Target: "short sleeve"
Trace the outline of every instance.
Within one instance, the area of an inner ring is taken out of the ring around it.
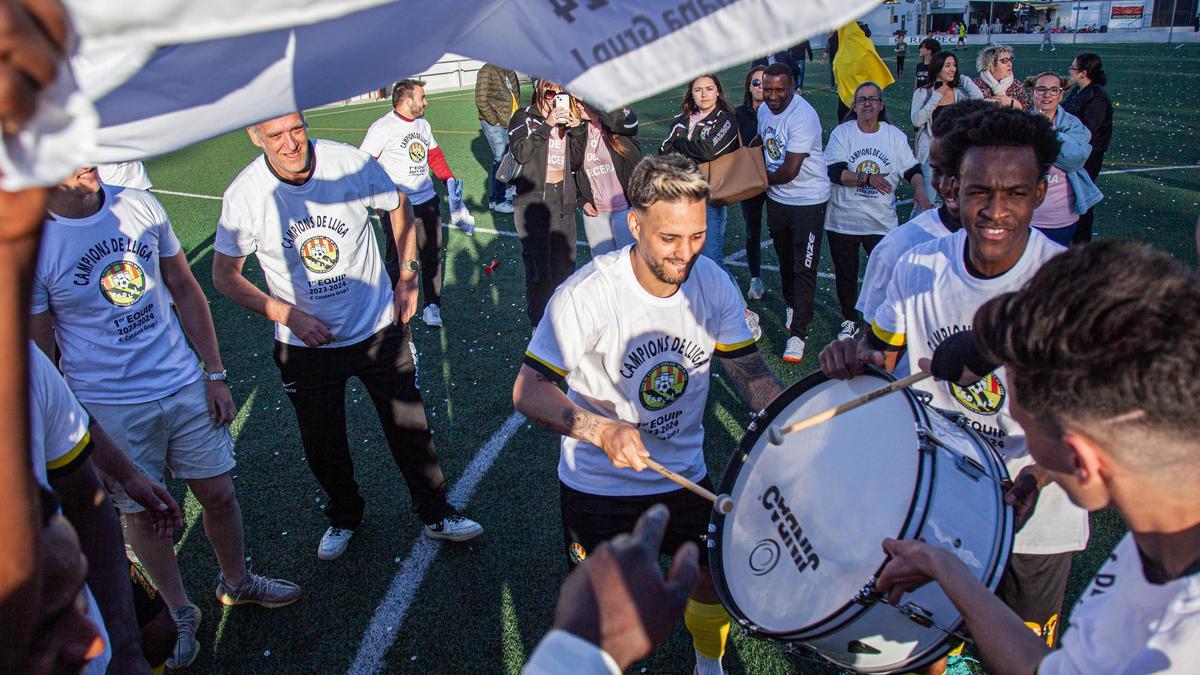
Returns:
[[[432,131],[431,127],[427,120],[422,118],[423,124],[428,137],[430,140],[429,145],[429,149],[431,150],[439,147],[438,143],[435,136]]]
[[[893,156],[896,157],[896,175],[902,175],[918,164],[914,154],[904,134],[899,129],[893,128],[892,131],[895,147]]]
[[[374,157],[378,158],[382,153],[387,141],[387,135],[380,128],[380,124],[372,124],[368,129],[359,149]]]
[[[159,230],[159,257],[172,257],[180,253],[182,246],[173,230],[170,220],[164,208],[158,200],[150,196],[155,217]]]
[[[595,323],[591,314],[583,308],[573,288],[562,286],[554,293],[526,351],[523,362],[554,381],[563,381],[581,362],[587,346],[592,340]]]
[[[819,120],[814,113],[806,109],[790,116],[788,135],[785,151],[800,154],[811,154],[814,148],[819,148],[821,143],[821,129]]]
[[[885,299],[895,265],[886,236],[868,258],[859,296],[856,305],[856,309],[861,312],[864,320],[869,324],[873,321],[877,308]]]
[[[746,310],[740,298],[740,293],[731,278],[722,272],[716,275],[722,285],[723,292],[720,294],[723,299],[720,312],[719,332],[714,350],[716,356],[723,358],[738,358],[758,351],[755,340],[746,321]]]
[[[39,314],[49,311],[50,307],[49,289],[44,276],[44,262],[39,255],[39,262],[35,271],[32,286],[32,294],[30,312],[32,314]]]
[[[399,193],[395,183],[388,175],[381,165],[374,157],[370,157],[363,166],[359,176],[363,190],[362,194],[365,204],[369,207],[385,211],[390,211],[396,209],[400,203]]]
[[[41,429],[32,429],[33,433],[42,433],[47,475],[52,479],[58,476],[67,475],[86,460],[92,449],[88,415],[50,361],[38,348],[30,346],[30,374],[31,406],[37,406],[41,422]]]
[[[841,162],[848,162],[849,156],[849,150],[848,143],[846,138],[848,134],[844,132],[844,127],[838,126],[832,132],[824,153],[824,157],[827,165],[832,165]],[[854,171],[853,166],[849,170]]]
[[[222,201],[222,207],[215,234],[214,249],[218,252],[231,257],[245,257],[256,251],[258,247],[257,237],[254,228],[255,219],[240,194],[231,194],[227,191]]]
[[[878,346],[886,349],[897,350],[906,345],[906,309],[905,300],[907,296],[904,286],[906,267],[910,265],[909,256],[905,257],[895,269],[888,285],[885,298],[876,310],[872,320],[870,338]]]

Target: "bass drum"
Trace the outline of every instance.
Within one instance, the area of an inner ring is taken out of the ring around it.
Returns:
[[[819,371],[788,388],[752,423],[723,475],[718,492],[731,495],[735,507],[727,514],[713,513],[709,528],[708,554],[715,585],[725,607],[747,633],[811,652],[841,668],[872,674],[916,669],[935,661],[949,651],[952,636],[962,625],[962,616],[936,584],[928,584],[892,605],[874,591],[874,582],[887,560],[880,544],[884,538],[918,538],[954,552],[984,584],[995,590],[1012,548],[1013,512],[1003,502],[1003,487],[1009,479],[1004,465],[983,439],[956,419],[924,406],[911,390],[899,391],[812,427],[784,436],[781,445],[770,444],[766,430],[773,424],[780,428],[870,392],[895,379],[881,370],[871,369],[863,375],[847,381],[830,380]]]

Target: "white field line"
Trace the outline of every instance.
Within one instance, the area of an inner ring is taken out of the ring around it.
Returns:
[[[383,659],[393,644],[413,600],[428,570],[441,548],[441,541],[419,535],[408,556],[401,564],[386,594],[376,609],[364,634],[355,658],[347,673],[355,675],[379,672],[383,666]],[[487,473],[502,449],[527,419],[514,411],[479,450],[462,475],[449,492],[448,500],[458,508],[465,508],[481,480]]]

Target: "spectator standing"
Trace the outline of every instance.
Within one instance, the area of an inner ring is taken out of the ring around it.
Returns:
[[[1043,51],[1049,45],[1051,52],[1056,50],[1051,37],[1052,28],[1050,20],[1047,18],[1044,22],[1041,28],[1042,37],[1039,47],[1039,51]]]
[[[1109,146],[1112,134],[1113,108],[1111,99],[1105,87],[1106,77],[1100,57],[1093,53],[1080,53],[1068,69],[1068,76],[1074,88],[1062,105],[1063,109],[1079,118],[1091,133],[1092,151],[1083,167],[1094,183],[1101,171],[1104,155]],[[1094,220],[1094,206],[1080,216],[1072,241],[1076,243],[1085,243],[1092,238]]]
[[[582,169],[585,152],[586,130],[582,125],[578,103],[557,83],[547,80],[536,80],[531,105],[515,112],[509,124],[510,152],[523,169],[515,182],[517,190],[514,200],[516,228],[522,244],[522,258],[525,270],[527,311],[532,327],[536,327],[555,288],[575,271],[577,232],[575,216],[578,189],[573,174]]]
[[[716,75],[709,74],[696,77],[691,83],[680,106],[681,114],[675,118],[672,128],[660,148],[660,154],[679,153],[698,163],[710,162],[741,147],[738,135],[738,123],[729,104],[724,96],[722,85]],[[724,233],[727,222],[728,205],[716,206],[706,199],[706,220],[708,228],[702,254],[713,260],[724,270]],[[792,67],[779,61],[775,66],[786,71],[791,79]]]
[[[896,61],[896,72],[897,78],[904,76],[904,66],[907,50],[906,37],[904,31],[899,31],[896,36],[894,50]]]
[[[316,549],[319,560],[330,561],[342,555],[363,519],[366,505],[357,484],[347,434],[345,390],[349,377],[357,377],[368,391],[392,457],[409,488],[413,511],[424,524],[423,533],[434,540],[466,541],[482,534],[482,526],[462,516],[446,499],[447,487],[423,407],[407,323],[417,308],[417,225],[404,193],[372,156],[352,146],[325,140],[309,142],[304,116],[292,112],[247,129],[252,141],[264,152],[244,169],[225,191],[214,244],[213,285],[235,303],[275,322],[273,355],[286,393],[295,410],[306,462],[329,499],[324,512],[329,524]],[[389,233],[403,262],[398,283],[392,285],[381,262],[369,210],[389,211]],[[245,258],[254,253],[265,276],[270,296],[251,283],[243,274]],[[398,519],[392,516],[384,528],[395,528]]]
[[[1032,102],[1023,82],[1015,80],[1013,73],[1013,51],[1008,45],[996,44],[984,48],[978,55],[976,64],[979,74],[973,81],[982,93],[985,100],[993,102],[1002,107],[1013,107],[1024,110],[1031,110]]]
[[[857,334],[859,317],[855,306],[858,293],[859,249],[863,249],[869,257],[877,244],[899,224],[895,208],[895,191],[902,178],[912,184],[915,191],[914,201],[926,211],[932,207],[925,193],[923,176],[904,133],[888,123],[881,87],[869,81],[857,87],[849,120],[834,129],[824,153],[832,188],[825,220],[825,227],[834,268],[836,291],[843,317],[837,339],[852,338]]]
[[[965,22],[960,22],[957,28],[957,49],[961,50],[965,49],[966,43],[966,37],[967,31]]]
[[[144,473],[161,483],[168,467],[176,478],[185,480],[203,511],[205,529],[219,567],[215,594],[224,605],[255,603],[279,608],[301,598],[298,585],[253,574],[246,567],[242,516],[230,472],[234,466],[233,441],[227,428],[237,412],[227,381],[207,301],[161,204],[148,192],[101,184],[93,167],[78,170],[51,191],[33,290],[29,333],[48,356],[59,346],[64,377],[77,399]],[[187,667],[200,652],[196,634],[201,616],[184,587],[172,541],[158,536],[156,517],[123,490],[114,490],[113,502],[125,514],[131,546],[163,596],[179,631],[171,667]]]
[[[934,110],[939,107],[951,105],[963,100],[983,99],[983,94],[970,78],[964,77],[959,73],[957,57],[950,52],[938,51],[932,56],[929,63],[930,77],[929,83],[914,90],[911,106],[911,121],[915,130],[914,154],[921,166],[926,182],[925,192],[936,205],[941,202],[933,187],[931,170],[929,162],[930,126]],[[919,213],[919,205],[914,204],[913,215]]]
[[[628,106],[609,113],[603,113],[586,104],[580,105],[587,134],[582,171],[575,173],[585,232],[593,258],[634,243],[628,224],[629,203],[626,194],[633,169],[643,156],[637,139],[638,123],[636,113]]]
[[[1047,175],[1046,197],[1034,212],[1031,224],[1055,242],[1065,246],[1070,244],[1080,215],[1100,201],[1103,196],[1083,167],[1092,152],[1090,131],[1079,119],[1060,106],[1066,82],[1056,73],[1043,73],[1026,82],[1033,87],[1034,111],[1052,121],[1060,146],[1060,151]]]
[[[779,63],[766,68],[763,80],[763,103],[758,112],[758,130],[762,139],[769,184],[766,205],[768,227],[779,259],[782,291],[787,304],[786,322],[789,334],[783,357],[787,361],[798,364],[803,358],[809,325],[813,317],[817,267],[819,263],[826,208],[830,193],[830,182],[825,165],[819,116],[810,104],[794,92],[789,71]]]
[[[422,321],[430,327],[442,327],[440,307],[442,284],[442,255],[443,239],[440,215],[441,201],[429,176],[431,168],[436,178],[447,182],[451,190],[455,189],[455,177],[434,137],[430,124],[423,116],[427,103],[422,80],[405,79],[393,86],[392,97],[393,108],[369,127],[360,149],[376,158],[398,188],[404,192],[416,217],[417,244],[423,300]],[[392,230],[388,212],[379,212],[385,241],[385,268],[394,288],[399,279],[400,261],[393,238],[385,235]]]
[[[916,66],[915,73],[914,88],[921,88],[929,83],[929,70],[932,57],[941,50],[940,42],[932,38],[926,38],[919,45],[918,50],[921,60]]]
[[[796,82],[796,88],[802,95],[804,86],[806,71],[806,62],[811,62],[814,58],[814,54],[809,40],[805,40],[791,49],[792,54],[796,63],[798,71]]]
[[[478,71],[475,88],[475,101],[482,131],[494,158],[489,186],[489,208],[498,213],[513,213],[513,206],[507,195],[506,185],[496,177],[500,163],[508,149],[508,125],[514,112],[520,107],[520,86],[517,73],[488,62]]]
[[[765,192],[754,197],[742,200],[740,204],[746,229],[745,246],[747,263],[751,277],[750,286],[746,296],[750,300],[757,300],[763,297],[766,290],[761,278],[761,232],[763,209],[767,198]],[[754,67],[746,74],[743,102],[734,110],[741,138],[747,145],[761,145],[758,129],[758,110],[763,102],[762,89],[762,81],[766,67]]]

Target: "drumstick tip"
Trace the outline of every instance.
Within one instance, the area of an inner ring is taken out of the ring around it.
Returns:
[[[773,424],[768,427],[767,434],[769,442],[773,445],[780,445],[783,441],[783,435],[778,425]]]
[[[715,502],[714,507],[717,512],[723,514],[727,514],[731,512],[733,507],[733,499],[728,495],[723,494],[718,496],[717,500]]]

